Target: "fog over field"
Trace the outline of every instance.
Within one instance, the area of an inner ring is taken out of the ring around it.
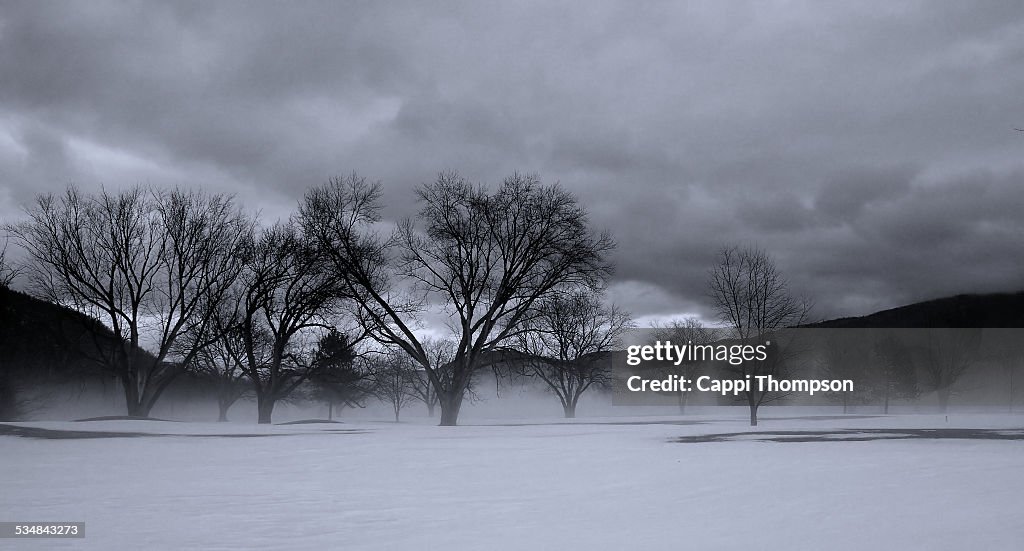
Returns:
[[[0,549],[786,549],[1014,549],[1023,541],[1024,444],[1024,8],[1012,2],[482,1],[0,1]]]

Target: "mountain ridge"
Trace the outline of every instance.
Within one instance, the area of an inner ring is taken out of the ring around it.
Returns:
[[[1024,328],[1024,291],[984,294],[961,294],[918,302],[879,311],[862,316],[837,318],[798,326],[806,328]]]

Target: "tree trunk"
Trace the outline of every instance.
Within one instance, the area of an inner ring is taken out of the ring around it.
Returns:
[[[328,403],[329,407],[329,412],[328,419],[329,421],[333,421],[333,401],[329,401]]]
[[[134,417],[149,417],[150,410],[143,404],[137,403],[129,403],[127,409],[127,415]]]
[[[686,405],[687,401],[688,393],[684,391],[677,392],[678,397],[679,415],[685,415],[686,411]]]
[[[889,393],[887,390],[884,396],[884,406],[883,413],[887,416],[889,412],[889,408],[890,400]]]
[[[151,408],[146,406],[138,392],[136,386],[135,376],[126,375],[119,378],[123,387],[128,415],[134,417],[148,417]]]
[[[439,403],[441,410],[440,426],[456,426],[463,399],[463,393],[458,391],[453,391],[440,397]]]
[[[757,413],[758,405],[752,397],[748,398],[749,412],[750,422],[750,426],[757,426],[758,424]]]
[[[435,402],[430,402],[432,403],[427,403],[428,415],[429,418],[434,418],[435,414],[435,410],[436,404]]]
[[[218,422],[227,422],[228,420],[227,413],[233,403],[222,400],[218,403],[219,407],[219,413]]]
[[[570,403],[563,406],[564,416],[565,418],[570,419],[575,418],[576,414],[575,410],[576,408],[575,404]]]
[[[272,420],[272,415],[275,404],[275,400],[270,397],[262,395],[258,395],[257,400],[258,404],[258,424],[271,424]]]
[[[400,409],[396,407],[395,409],[394,407],[394,421],[395,423],[399,423],[400,411]]]

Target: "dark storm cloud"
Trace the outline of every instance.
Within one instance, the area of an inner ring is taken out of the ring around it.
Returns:
[[[755,244],[771,251],[796,288],[816,300],[819,316],[853,314],[947,293],[1024,288],[1023,134],[1011,130],[1024,122],[1024,10],[1009,2],[748,3],[472,2],[460,3],[4,2],[0,18],[0,217],[10,218],[37,192],[57,190],[67,184],[120,186],[143,182],[230,191],[271,218],[287,215],[305,188],[352,169],[385,185],[388,217],[405,217],[416,210],[411,188],[448,168],[492,185],[514,171],[535,172],[578,193],[598,227],[610,229],[619,243],[616,299],[642,317],[709,313],[703,286],[717,250],[726,243]]]
[[[910,180],[916,171],[910,168],[869,167],[864,169],[847,171],[825,181],[817,191],[814,203],[815,209],[822,215],[838,221],[850,221],[860,215],[864,208],[872,204],[891,201],[905,196],[909,191]]]

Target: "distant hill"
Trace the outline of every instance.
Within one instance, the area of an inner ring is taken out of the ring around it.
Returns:
[[[1024,292],[1010,293],[980,294],[964,294],[912,304],[878,312],[866,316],[841,318],[802,326],[820,328],[1024,328]]]
[[[113,374],[98,362],[99,358],[109,356],[100,352],[110,350],[119,343],[117,336],[105,325],[98,320],[77,311],[0,285],[0,421],[17,419],[39,404],[34,403],[25,408],[26,397],[32,394],[31,390],[75,383],[73,387],[84,388],[95,383],[109,385]],[[206,378],[189,373],[185,373],[175,379],[163,396],[178,395],[191,397],[209,393],[213,387]],[[144,351],[147,360],[152,361],[153,357]]]
[[[100,322],[74,310],[42,300],[0,285],[0,421],[18,418],[24,408],[20,395],[22,390],[41,384],[86,380],[99,376],[96,351],[112,345],[117,340],[112,332]]]
[[[83,368],[96,367],[91,359],[97,357],[95,352],[116,342],[114,334],[99,321],[74,310],[4,287],[0,287],[0,372],[17,371],[23,379],[27,374],[31,378],[58,375],[65,371],[81,372]]]

